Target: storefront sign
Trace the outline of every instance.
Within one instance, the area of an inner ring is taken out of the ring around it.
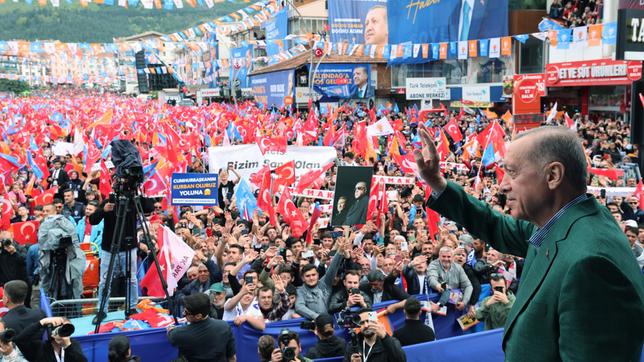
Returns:
[[[539,113],[541,110],[541,97],[545,96],[546,90],[545,82],[546,78],[545,74],[540,73],[538,74],[518,74],[514,75],[513,95],[513,109],[512,113],[515,115],[522,114],[530,114]]]
[[[450,96],[450,92],[446,87],[446,77],[436,77],[434,78],[406,78],[406,99],[409,100],[435,99],[444,100],[449,100]]]
[[[489,102],[483,102],[461,101],[453,101],[451,102],[450,103],[450,107],[455,108],[469,107],[472,108],[490,108],[494,106],[494,103],[487,101]]]
[[[310,91],[308,87],[296,87],[295,90],[295,100],[297,104],[307,104],[312,97],[315,101],[315,99],[319,98],[319,93],[318,95],[315,91],[311,90]]]
[[[462,102],[490,102],[490,86],[484,85],[462,85]]]
[[[644,4],[642,9],[622,9],[618,10],[617,37],[617,41],[616,58],[624,60],[644,60]]]
[[[546,67],[546,86],[551,87],[578,86],[624,85],[627,85],[641,78],[642,72],[642,63],[634,61],[629,62],[609,60],[601,60],[559,63],[548,64]]]

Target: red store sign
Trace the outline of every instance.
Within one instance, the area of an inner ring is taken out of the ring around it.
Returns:
[[[642,62],[632,61],[598,60],[588,61],[557,63],[548,64],[546,67],[546,86],[551,87],[578,86],[624,85],[627,85],[640,79],[642,75]]]

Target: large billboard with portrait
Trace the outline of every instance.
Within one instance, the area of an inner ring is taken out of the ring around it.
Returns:
[[[250,80],[250,84],[255,100],[265,106],[269,107],[274,106],[281,107],[285,104],[285,100],[288,96],[291,101],[294,94],[294,70],[281,71],[268,73],[252,76]]]
[[[288,34],[288,14],[286,10],[282,10],[274,15],[271,19],[267,21],[262,25],[265,30],[267,56],[270,58],[280,53],[284,48],[284,39]],[[270,65],[273,61],[274,60],[269,60]]]
[[[388,36],[387,7],[387,0],[328,0],[328,6],[330,34],[330,38],[332,42],[338,42],[345,41],[355,44],[387,44]]]
[[[314,86],[314,91],[328,98],[351,99],[362,99],[374,97],[374,88],[370,81],[370,64],[330,64],[320,64],[315,74],[313,82]]]
[[[373,172],[373,167],[343,166],[338,166],[337,173],[332,216],[332,226],[352,226],[365,223],[366,219]]]
[[[253,45],[245,45],[243,46],[231,49],[230,66],[230,73],[229,78],[231,82],[231,88],[235,89],[235,83],[239,82],[239,89],[249,88],[249,82],[248,75],[252,69],[253,49]]]
[[[508,0],[445,0],[432,2],[428,1],[406,0],[388,0],[387,7],[389,38],[389,44],[398,44],[407,42],[418,43],[425,43],[469,40],[500,37],[508,35]]]

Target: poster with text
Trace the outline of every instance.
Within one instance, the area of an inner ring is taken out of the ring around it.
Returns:
[[[253,49],[252,45],[246,45],[240,47],[231,49],[230,66],[230,73],[229,78],[231,83],[231,89],[234,89],[236,81],[238,81],[240,90],[249,87],[248,75],[252,69]]]
[[[275,16],[264,24],[266,43],[266,48],[267,56],[270,58],[280,53],[284,48],[284,39],[288,34],[288,14],[286,10],[282,10],[274,15]],[[269,60],[269,64],[276,62]]]
[[[389,0],[387,6],[389,37],[389,44],[398,44],[406,42],[421,43],[460,41],[508,36],[508,0],[446,0],[433,2],[410,0]]]
[[[329,12],[329,21],[331,42],[347,41],[353,44],[374,44],[378,45],[387,44],[388,38],[387,0],[328,0]]]
[[[294,96],[294,70],[285,70],[252,76],[250,83],[251,88],[256,101],[268,107],[275,106],[280,107],[284,106],[285,98]]]
[[[338,98],[345,99],[356,98],[361,99],[374,97],[374,88],[370,82],[370,64],[321,64],[318,69],[314,79],[314,90],[318,93],[330,98]]]
[[[341,226],[345,225],[350,226],[365,224],[366,220],[373,172],[373,167],[338,166],[332,216],[332,226]]]

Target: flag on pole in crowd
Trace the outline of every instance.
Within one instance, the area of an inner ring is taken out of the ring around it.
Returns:
[[[571,129],[576,130],[576,126],[574,120],[569,116],[567,112],[565,112],[564,115],[564,119],[567,127]]]
[[[288,188],[285,188],[280,197],[278,204],[277,209],[291,229],[291,234],[296,238],[300,238],[308,228],[306,220],[294,203],[290,192]]]
[[[557,102],[555,102],[555,103],[548,115],[546,121],[547,123],[552,122],[555,118],[557,114]]]
[[[15,223],[11,224],[11,228],[13,233],[13,237],[16,242],[21,245],[34,244],[38,244],[37,232],[40,225],[39,221],[34,220],[32,221],[28,221]]]
[[[386,136],[394,133],[394,130],[389,121],[386,117],[381,117],[378,121],[371,125],[367,127],[367,137],[382,136]]]
[[[309,171],[301,176],[295,188],[297,193],[301,193],[305,189],[312,185],[315,181],[324,176],[324,175],[334,164],[332,161],[324,166],[320,169],[316,169]]]
[[[274,193],[278,191],[280,186],[290,186],[294,183],[296,179],[295,174],[295,160],[290,161],[285,163],[278,167],[274,171],[276,177],[273,181],[272,186],[272,192]]]
[[[257,201],[252,192],[251,191],[250,186],[248,182],[245,178],[242,178],[239,183],[236,189],[235,194],[236,205],[239,212],[240,216],[249,221],[253,219],[252,218],[254,213],[257,208]]]
[[[642,210],[644,209],[644,186],[642,180],[643,179],[640,179],[633,194],[633,196],[637,198],[638,200],[639,209]]]
[[[273,205],[273,199],[271,191],[271,182],[272,174],[269,172],[264,172],[261,183],[259,188],[259,192],[257,202],[257,206],[264,212],[268,214],[271,225],[277,226],[277,217],[275,209]]]
[[[457,122],[456,119],[452,118],[443,128],[447,134],[451,137],[452,140],[455,144],[459,142],[463,139],[463,137]]]
[[[311,246],[313,242],[313,228],[319,218],[321,214],[321,211],[319,202],[316,202],[314,206],[313,212],[310,219],[306,237],[306,244],[307,246]]]
[[[171,297],[174,293],[179,281],[187,271],[191,264],[196,252],[170,229],[165,226],[161,226],[157,234],[157,243],[159,246],[158,260],[163,276],[166,280],[168,288],[168,293]],[[141,281],[141,288],[145,288],[148,296],[162,297],[166,295],[162,287],[158,272],[156,266],[152,264]]]

